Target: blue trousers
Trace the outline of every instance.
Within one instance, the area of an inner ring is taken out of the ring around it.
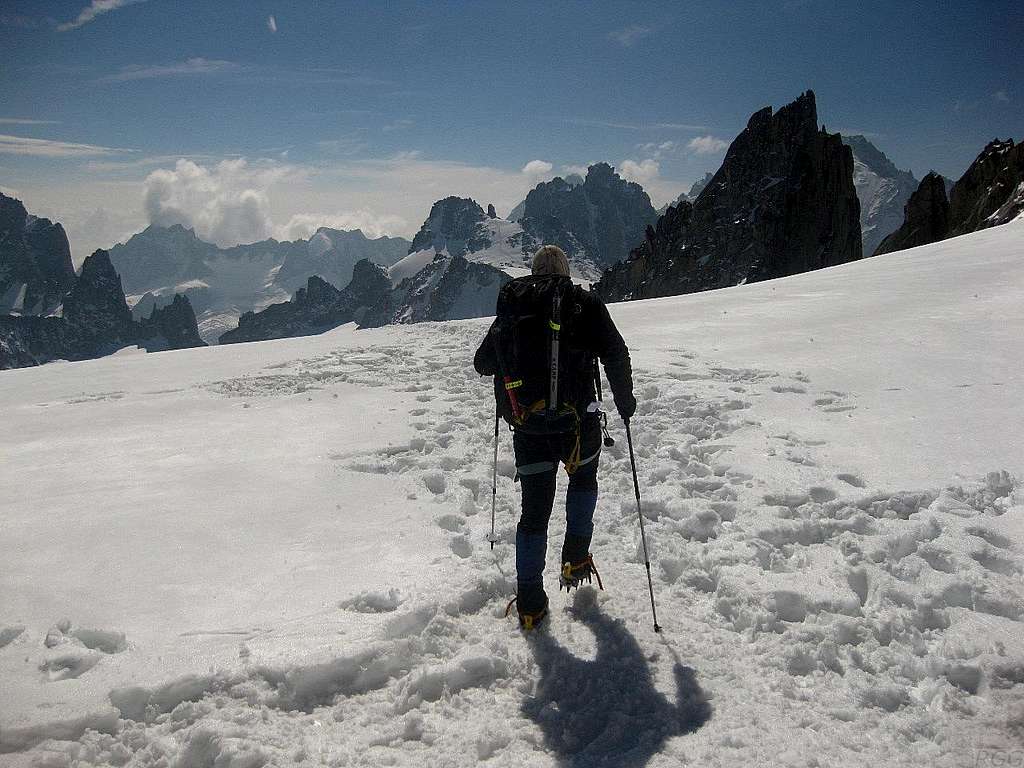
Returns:
[[[522,511],[516,534],[516,562],[519,600],[532,595],[535,600],[543,601],[543,574],[547,544],[547,531],[554,501],[558,464],[569,458],[575,444],[575,435],[533,435],[516,431],[513,439],[517,469],[522,488]],[[596,416],[589,414],[581,422],[580,457],[584,462],[570,475],[566,499],[566,536],[563,544],[561,562],[579,563],[587,557],[593,532],[593,517],[598,494],[597,475],[601,445],[600,426]]]

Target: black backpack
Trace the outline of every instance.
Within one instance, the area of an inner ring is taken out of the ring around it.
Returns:
[[[579,288],[567,277],[555,275],[531,275],[512,280],[503,286],[498,296],[495,322],[491,334],[498,365],[498,374],[495,378],[495,395],[500,413],[513,427],[526,433],[553,434],[577,431],[581,414],[576,411],[582,378],[586,376],[588,356],[567,343],[574,322],[578,321],[581,307],[578,297]]]

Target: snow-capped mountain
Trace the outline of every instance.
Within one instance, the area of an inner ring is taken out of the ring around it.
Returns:
[[[852,149],[854,158],[854,183],[860,203],[863,252],[866,256],[872,255],[885,237],[899,228],[903,221],[904,207],[919,183],[910,171],[900,170],[863,135],[842,136],[844,143]]]
[[[512,279],[506,272],[488,263],[471,259],[477,254],[453,255],[443,251],[434,253],[432,260],[410,276],[401,279],[383,301],[368,310],[359,322],[360,327],[377,327],[389,324],[405,324],[429,321],[454,320],[488,316],[494,314],[498,293],[502,285]],[[420,251],[410,256],[422,256],[430,251]],[[392,281],[398,276],[393,273]]]
[[[463,257],[472,262],[486,264],[518,274],[524,269],[529,270],[532,252],[524,249],[523,227],[518,222],[488,216],[477,202],[471,199],[451,196],[434,203],[427,218],[414,239],[407,255],[389,268],[395,285],[407,278],[411,278],[420,270],[432,263],[437,253]]]
[[[308,240],[281,242],[273,239],[227,248],[220,248],[199,239],[192,230],[177,225],[169,228],[152,226],[110,250],[111,261],[122,278],[129,301],[137,317],[169,302],[176,292],[188,296],[198,314],[200,333],[208,343],[214,343],[221,334],[236,327],[240,315],[247,311],[258,311],[272,304],[286,301],[314,274],[335,285],[343,285],[350,281],[354,264],[366,257],[386,267],[401,258],[410,242],[402,238],[366,238],[360,230],[346,231],[321,228]]]

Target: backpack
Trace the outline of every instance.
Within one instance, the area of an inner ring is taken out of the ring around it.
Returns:
[[[580,350],[573,349],[566,343],[568,334],[579,317],[578,287],[567,277],[555,275],[530,275],[510,281],[503,286],[497,300],[496,319],[490,336],[496,352],[498,374],[495,378],[495,395],[501,415],[517,430],[534,434],[553,434],[578,432],[580,415],[576,409],[581,383],[587,372],[588,356]]]

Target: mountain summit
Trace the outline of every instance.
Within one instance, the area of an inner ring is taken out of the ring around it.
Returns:
[[[839,135],[818,128],[815,96],[810,90],[774,114],[771,106],[756,112],[730,147],[721,168],[693,203],[682,202],[668,210],[628,259],[606,271],[595,289],[606,299],[646,298],[706,290],[790,275],[862,258],[860,208],[853,182],[853,152],[841,142]]]

